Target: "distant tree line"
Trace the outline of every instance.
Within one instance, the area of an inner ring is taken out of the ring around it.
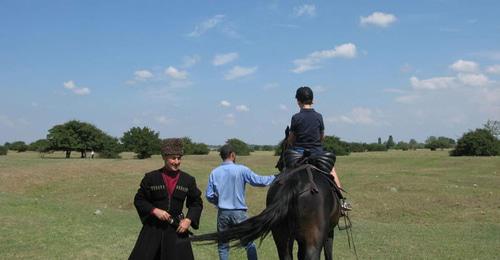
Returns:
[[[62,124],[53,126],[48,132],[46,139],[41,139],[28,144],[22,141],[8,142],[0,147],[0,155],[6,155],[9,150],[20,152],[29,151],[36,151],[42,153],[54,151],[64,151],[67,159],[71,156],[71,152],[79,152],[81,158],[86,158],[89,151],[98,152],[100,158],[118,158],[120,153],[125,151],[134,152],[139,159],[144,159],[160,153],[161,140],[158,133],[147,127],[133,127],[124,133],[121,138],[115,138],[89,123],[72,120]],[[483,127],[464,133],[462,137],[457,140],[442,136],[429,136],[424,143],[420,143],[413,139],[408,142],[400,141],[396,143],[391,134],[384,143],[380,137],[375,143],[346,142],[335,136],[325,136],[323,146],[326,151],[333,152],[339,156],[348,155],[352,152],[386,151],[393,149],[406,151],[420,149],[429,149],[433,151],[440,149],[451,149],[450,156],[493,156],[500,155],[500,121],[488,120]],[[279,145],[250,145],[237,138],[227,139],[226,144],[231,144],[238,155],[248,155],[254,151],[274,151],[277,156],[280,151]],[[184,151],[186,155],[200,155],[207,154],[212,150],[218,150],[221,146],[209,146],[203,143],[195,143],[188,137],[183,137]]]
[[[57,125],[48,130],[47,138],[35,141],[28,145],[22,141],[18,141],[11,143],[6,143],[0,147],[0,155],[5,155],[10,150],[19,152],[30,151],[36,151],[42,153],[46,153],[54,151],[61,151],[65,152],[65,157],[70,158],[72,152],[79,152],[81,158],[86,158],[88,152],[93,151],[97,152],[100,158],[119,158],[119,153],[127,151],[136,153],[138,159],[144,159],[160,153],[161,140],[158,133],[146,127],[133,127],[124,133],[121,138],[116,138],[109,135],[92,124],[76,120],[72,120],[63,124]],[[189,137],[183,137],[185,154],[209,154],[209,149],[206,144],[193,142]]]

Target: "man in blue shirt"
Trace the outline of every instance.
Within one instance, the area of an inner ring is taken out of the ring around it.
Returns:
[[[209,202],[217,206],[218,210],[217,227],[218,231],[222,231],[235,224],[243,221],[247,219],[247,206],[245,200],[245,187],[247,183],[253,186],[262,187],[270,185],[276,176],[260,176],[255,173],[246,166],[235,163],[236,158],[236,154],[233,148],[229,145],[224,145],[220,150],[220,155],[223,163],[212,171],[209,177],[208,183],[205,195]],[[218,248],[219,256],[220,260],[227,260],[229,256],[229,243],[219,243]],[[246,245],[247,259],[257,260],[257,253],[255,244],[253,242]]]

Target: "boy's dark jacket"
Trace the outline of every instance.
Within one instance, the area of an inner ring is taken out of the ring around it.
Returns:
[[[201,196],[201,192],[197,187],[194,177],[182,171],[179,172],[180,175],[175,189],[170,200],[162,175],[163,169],[159,169],[148,173],[146,173],[134,198],[134,203],[140,218],[143,225],[135,246],[130,256],[130,259],[155,259],[159,253],[159,259],[193,259],[192,248],[187,233],[181,234],[176,233],[176,228],[164,221],[158,219],[150,213],[155,208],[166,210],[173,218],[181,215],[185,201],[188,210],[185,217],[191,219],[191,225],[194,229],[198,229],[201,214],[203,206]]]

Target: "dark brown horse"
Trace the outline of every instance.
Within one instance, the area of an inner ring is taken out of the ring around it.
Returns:
[[[259,214],[224,231],[191,237],[193,241],[229,242],[237,241],[235,245],[244,245],[256,239],[264,239],[267,234],[272,233],[280,259],[293,259],[292,251],[295,240],[298,244],[298,259],[320,259],[320,254],[328,235],[338,223],[340,216],[340,202],[339,197],[332,188],[332,182],[328,173],[311,164],[312,160],[305,158],[298,158],[298,163],[290,164],[284,156],[287,149],[287,136],[281,144],[281,155],[277,165],[281,173],[268,190],[265,209]],[[332,247],[331,243],[325,249],[325,259],[332,259]]]

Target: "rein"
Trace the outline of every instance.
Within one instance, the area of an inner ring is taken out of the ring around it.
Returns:
[[[358,257],[353,235],[352,228],[352,223],[349,216],[348,212],[345,212],[342,217],[344,218],[344,226],[342,229],[338,224],[338,228],[340,231],[345,230],[346,230],[347,237],[348,239],[348,243],[349,249],[353,249],[354,254],[356,257],[357,260],[358,258]],[[352,248],[351,246],[352,243]]]

